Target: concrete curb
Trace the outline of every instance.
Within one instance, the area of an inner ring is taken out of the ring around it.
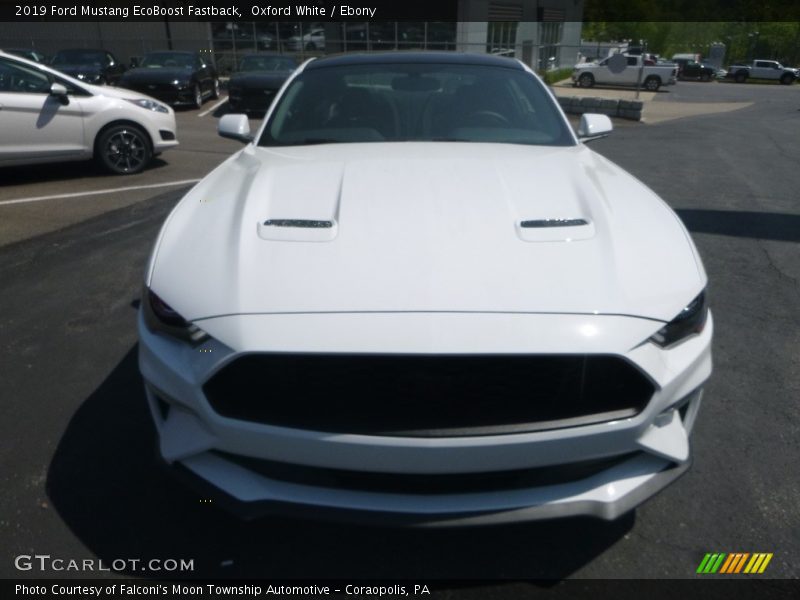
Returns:
[[[602,98],[596,97],[558,96],[557,99],[563,110],[568,114],[600,113],[613,117],[625,118],[630,120],[641,121],[644,102],[637,100],[619,100]]]

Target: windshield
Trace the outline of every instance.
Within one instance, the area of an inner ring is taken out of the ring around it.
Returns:
[[[277,104],[259,141],[260,146],[298,145],[328,143],[396,141],[441,141],[507,143],[546,145],[574,145],[574,140],[552,97],[545,87],[526,71],[502,67],[449,64],[408,63],[340,66],[306,70],[293,80]]]
[[[104,65],[108,62],[107,55],[103,52],[80,50],[64,50],[58,52],[54,57],[52,63],[54,65],[76,64],[87,65],[91,64],[100,66]]]
[[[243,71],[291,71],[295,69],[296,65],[295,61],[291,58],[279,56],[247,56],[242,59],[239,70]]]
[[[148,68],[193,68],[195,60],[193,54],[169,53],[155,53],[147,54],[141,61],[140,66]]]

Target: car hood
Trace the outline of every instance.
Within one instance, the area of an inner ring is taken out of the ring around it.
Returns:
[[[170,83],[175,80],[184,81],[191,79],[192,73],[192,69],[182,68],[151,68],[141,67],[127,71],[121,78],[121,84],[127,83],[131,84],[140,83]]]
[[[186,195],[165,223],[148,269],[147,282],[157,294],[189,320],[243,313],[394,312],[412,311],[616,314],[670,321],[704,287],[706,277],[687,232],[675,214],[642,183],[583,145],[556,148],[507,144],[401,143],[337,144],[287,148],[247,148],[230,158]],[[521,227],[519,223],[556,219],[584,220],[586,225]]]
[[[56,66],[53,66],[53,68],[63,73],[74,76],[78,74],[85,74],[89,73],[94,74],[98,74],[103,72],[103,67],[99,65],[86,63],[88,64],[64,64]]]
[[[234,74],[229,81],[229,86],[256,87],[278,88],[284,83],[292,72],[282,72],[268,71],[266,72],[246,72]]]

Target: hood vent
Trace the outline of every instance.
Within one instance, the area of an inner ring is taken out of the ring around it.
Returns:
[[[338,225],[336,220],[302,219],[269,219],[257,224],[258,235],[261,239],[271,241],[306,242],[326,242],[334,240],[338,231]]]
[[[521,221],[520,226],[523,228],[541,228],[564,227],[584,226],[589,224],[587,220],[580,218],[564,219],[558,218],[556,219],[547,219],[527,220]]]
[[[264,226],[271,227],[282,227],[305,228],[315,229],[322,228],[333,228],[333,221],[327,220],[288,219],[271,219],[264,222]]]
[[[570,242],[593,238],[596,232],[594,223],[585,218],[547,218],[541,219],[520,220],[515,228],[519,239],[528,242]]]

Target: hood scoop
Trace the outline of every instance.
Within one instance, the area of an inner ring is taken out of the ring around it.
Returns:
[[[259,238],[268,241],[308,242],[329,242],[335,239],[338,233],[340,203],[345,169],[341,162],[317,161],[310,166],[306,160],[278,169],[267,168],[251,187],[251,193],[260,197],[253,200],[259,207],[257,229]]]
[[[543,218],[522,220],[516,224],[516,230],[519,238],[527,242],[552,242],[561,241],[568,242],[589,239],[594,237],[596,231],[593,223],[585,218]]]
[[[258,234],[261,239],[275,241],[293,241],[322,242],[334,240],[338,227],[336,221],[332,220],[300,219],[269,219],[258,224]]]

